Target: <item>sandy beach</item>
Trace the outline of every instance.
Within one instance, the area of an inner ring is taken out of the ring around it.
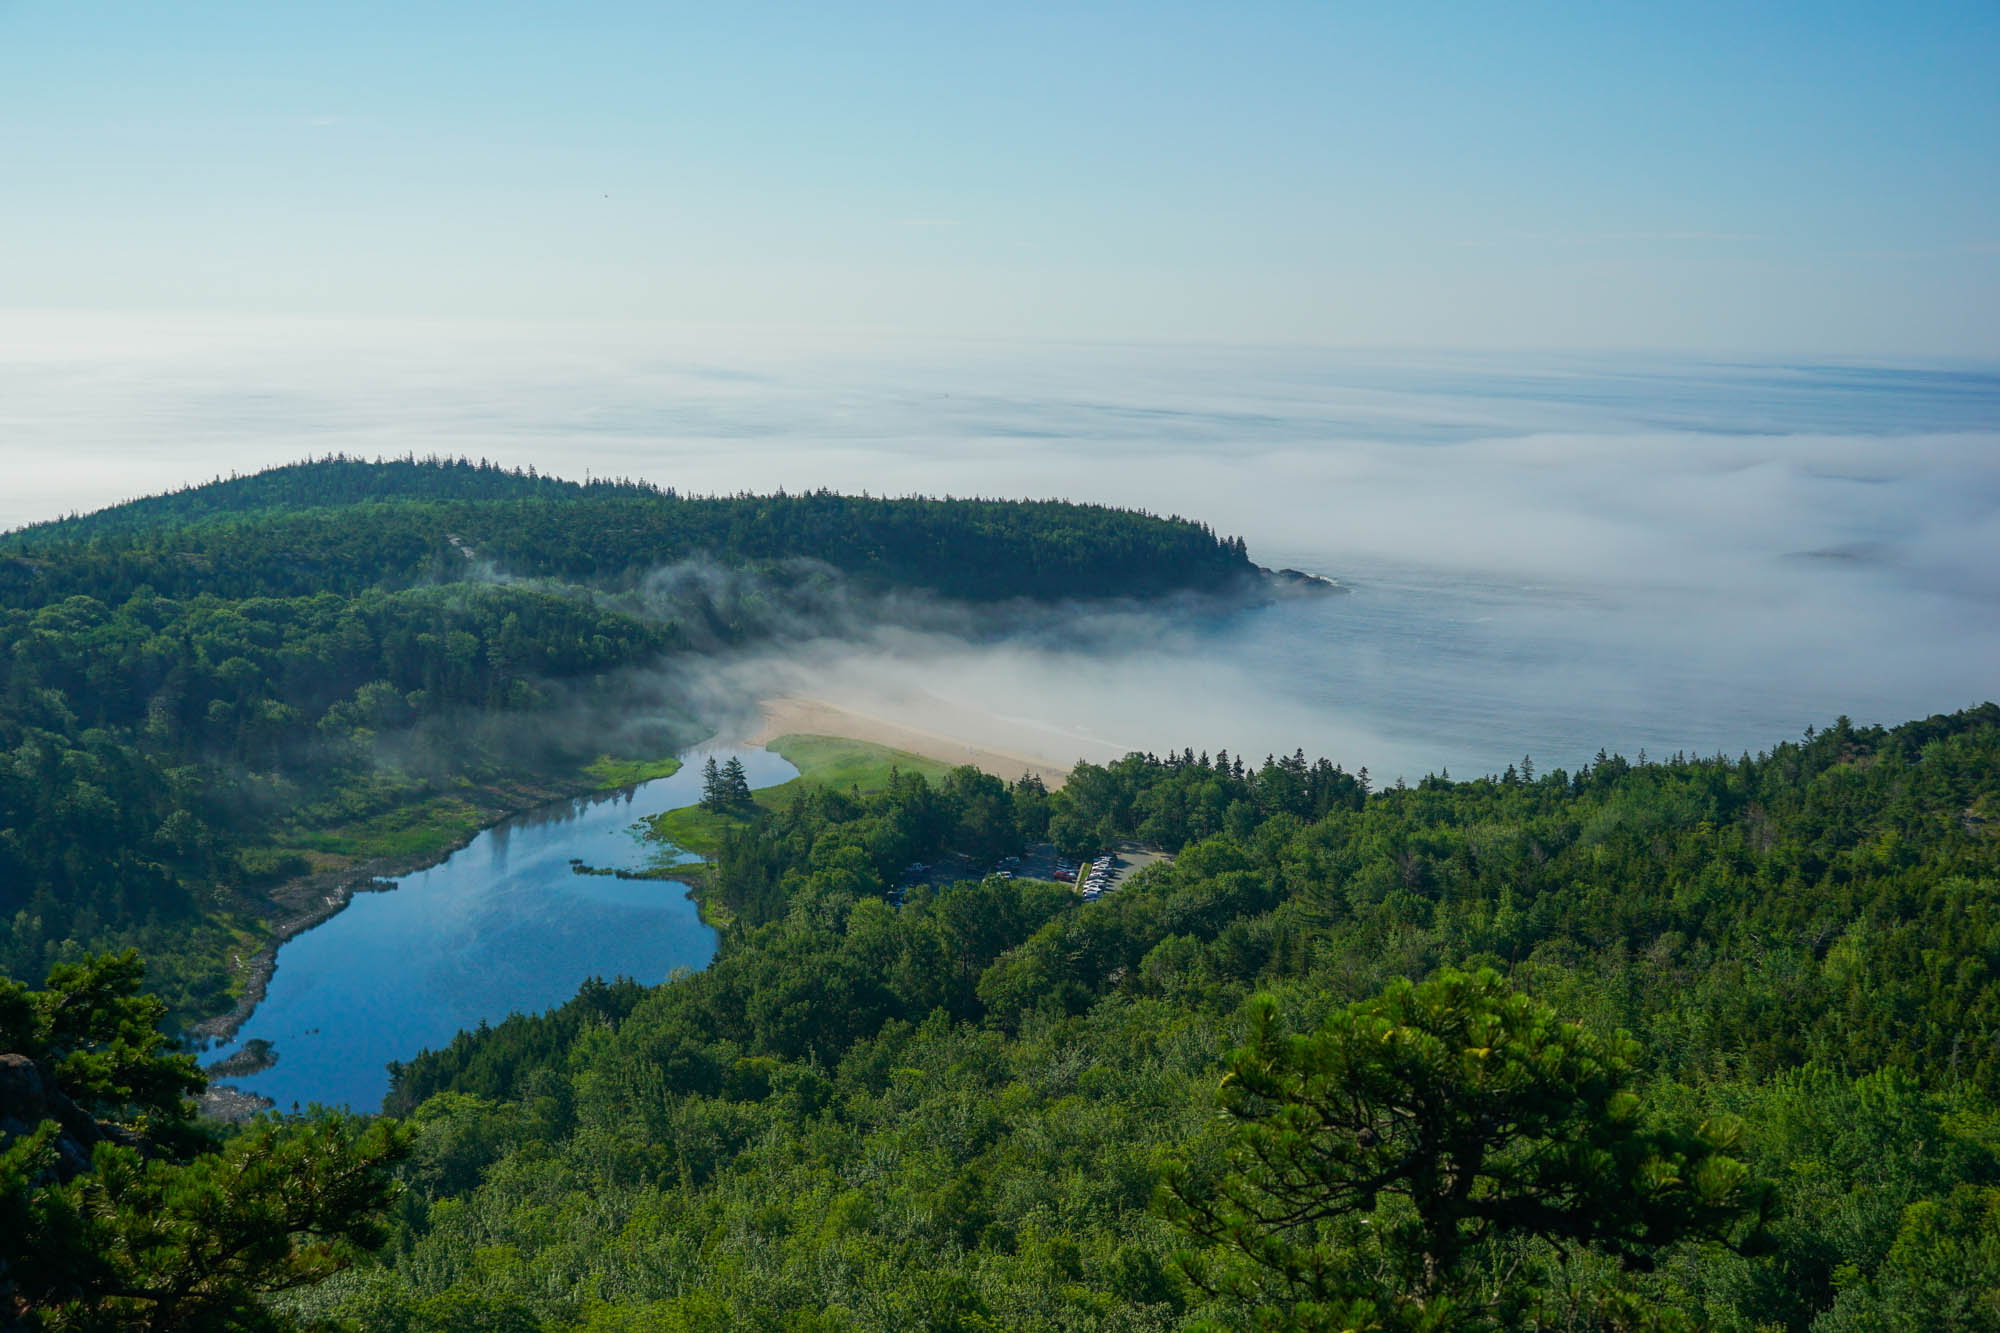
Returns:
[[[1078,756],[1063,758],[1051,752],[1049,741],[1025,737],[1036,744],[1001,748],[860,713],[818,699],[787,695],[760,702],[761,725],[747,740],[754,744],[765,744],[779,736],[790,734],[830,736],[869,742],[957,765],[965,763],[1010,782],[1033,772],[1051,789],[1061,786]]]

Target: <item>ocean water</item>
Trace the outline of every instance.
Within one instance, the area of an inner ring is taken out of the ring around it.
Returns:
[[[569,1000],[586,979],[624,976],[655,984],[678,969],[703,969],[715,955],[716,938],[679,882],[576,874],[571,858],[602,868],[639,868],[659,849],[642,844],[631,826],[646,815],[695,803],[699,799],[701,763],[709,756],[740,755],[753,788],[797,776],[791,764],[759,747],[690,750],[679,773],[620,793],[561,802],[516,816],[492,827],[437,866],[403,878],[394,891],[358,893],[343,911],[281,945],[268,993],[232,1042],[202,1054],[204,1062],[225,1057],[253,1038],[269,1041],[277,1052],[277,1063],[259,1073],[220,1081],[270,1099],[282,1109],[319,1103],[375,1111],[389,1088],[388,1063],[448,1043],[457,1032],[519,1012],[536,1013]]]

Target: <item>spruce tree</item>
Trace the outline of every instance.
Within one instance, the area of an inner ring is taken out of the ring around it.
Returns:
[[[744,768],[739,757],[732,755],[721,768],[719,783],[719,798],[724,808],[742,809],[754,803]]]

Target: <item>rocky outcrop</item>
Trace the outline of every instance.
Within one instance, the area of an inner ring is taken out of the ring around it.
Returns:
[[[204,1072],[212,1078],[245,1077],[269,1068],[277,1062],[278,1054],[272,1043],[262,1038],[252,1038],[238,1051],[229,1057],[204,1066]]]
[[[1313,594],[1340,594],[1349,591],[1337,582],[1323,576],[1289,568],[1274,570],[1260,567],[1260,572],[1271,587],[1286,592]]]
[[[55,1121],[60,1127],[56,1142],[55,1173],[64,1181],[90,1168],[91,1148],[106,1137],[101,1127],[58,1088],[53,1078],[37,1062],[20,1053],[0,1053],[0,1147],[35,1132],[43,1122]]]

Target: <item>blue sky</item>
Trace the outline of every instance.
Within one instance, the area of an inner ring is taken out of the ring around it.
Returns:
[[[2000,5],[877,5],[0,3],[0,307],[568,321],[605,319],[1002,337],[1361,346],[1645,348],[1760,354],[2000,357]]]

